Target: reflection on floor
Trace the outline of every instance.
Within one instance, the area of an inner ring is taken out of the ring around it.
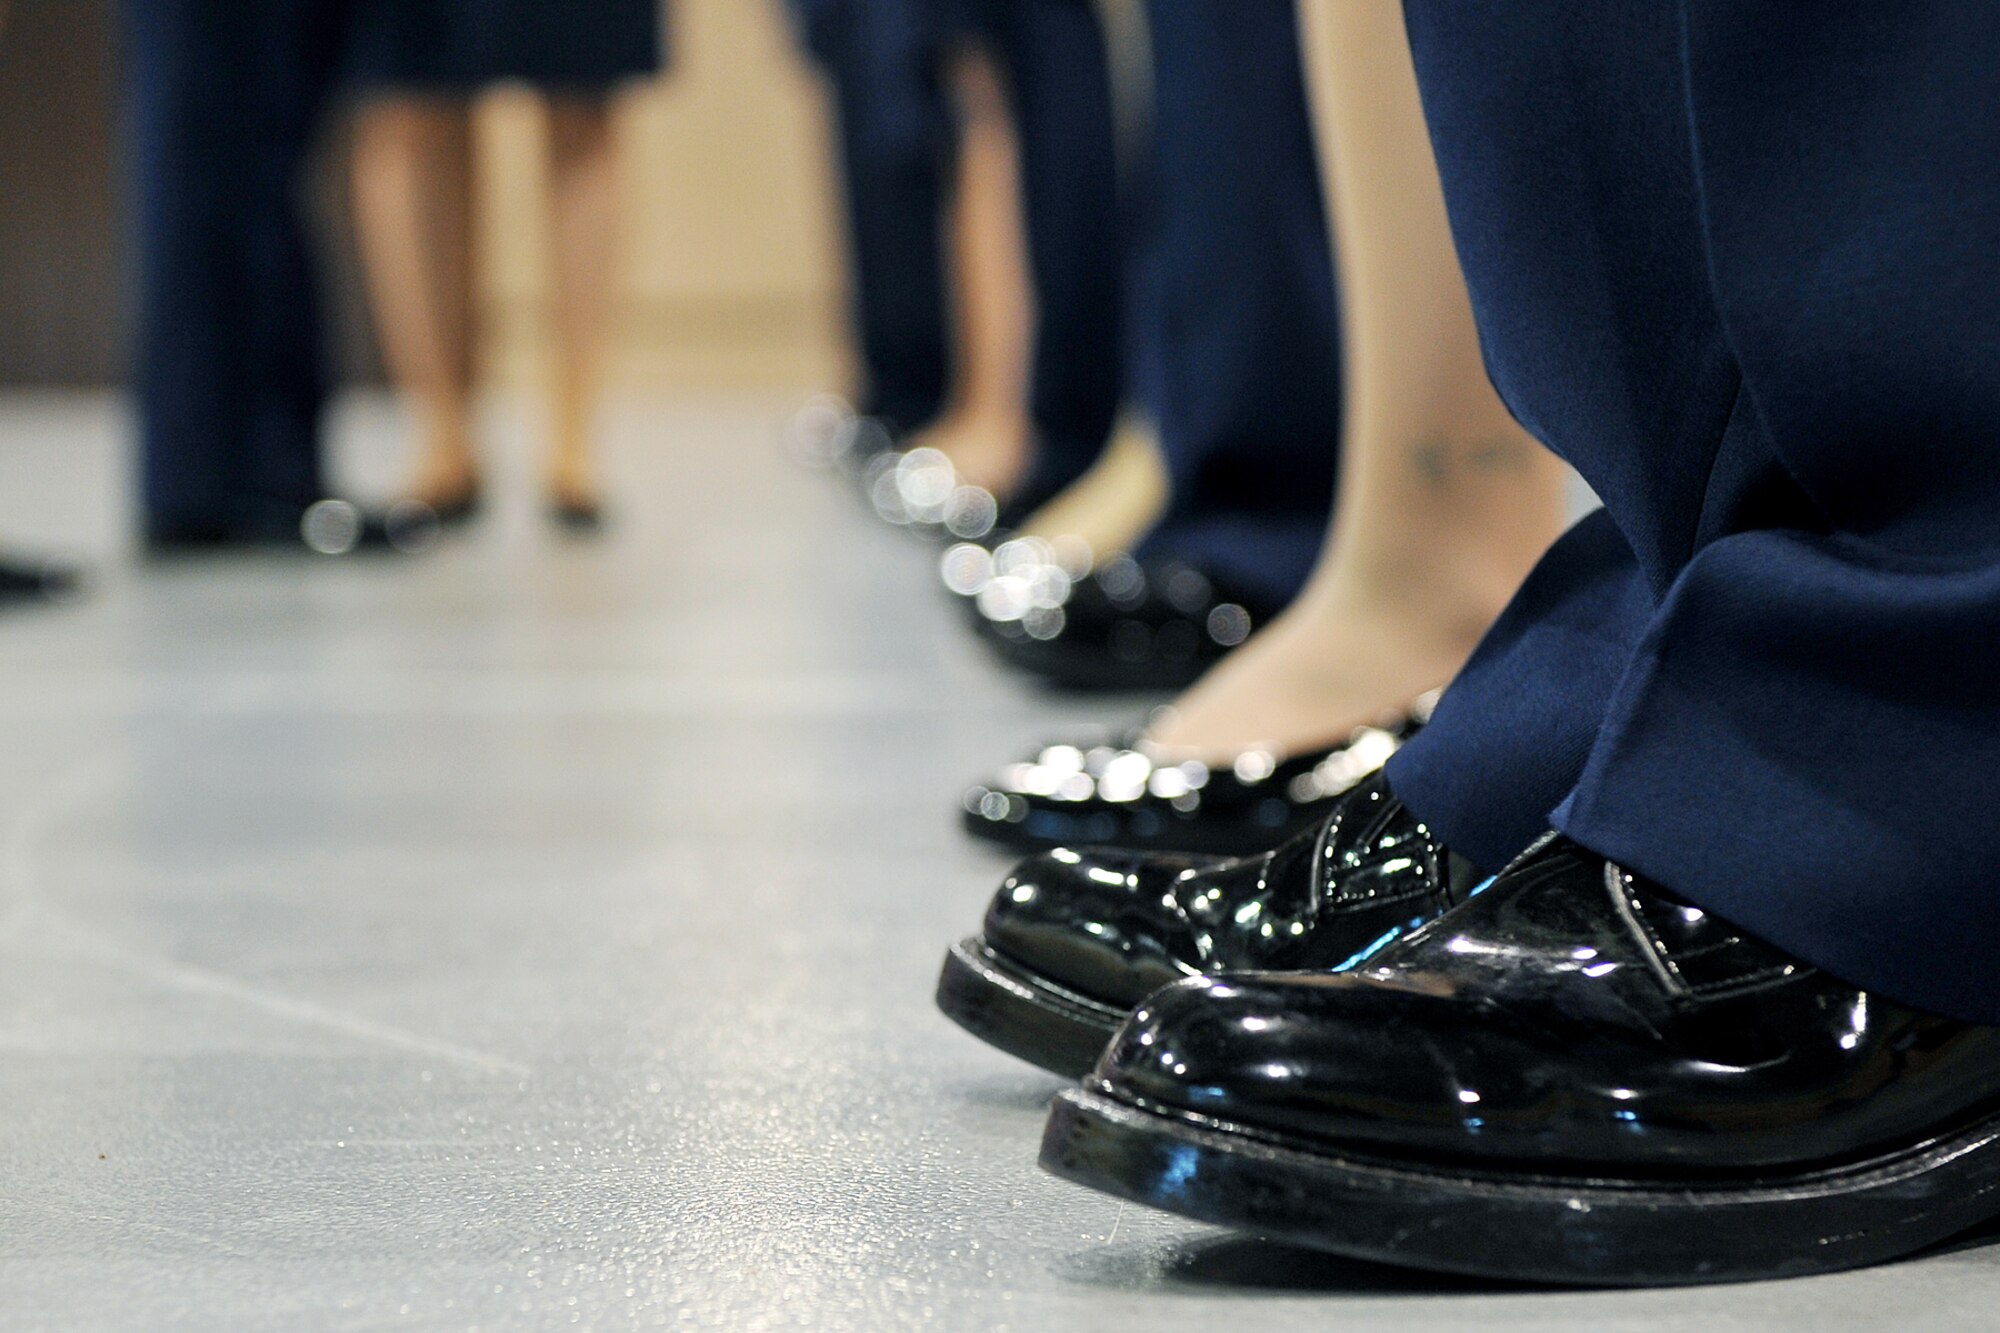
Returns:
[[[706,1328],[1410,1328],[1879,1327],[1904,1323],[1920,1291],[1925,1328],[1988,1327],[2000,1292],[2000,1254],[1968,1248],[1893,1270],[1719,1292],[1603,1294],[1516,1291],[1403,1275],[1192,1227],[1068,1187],[1035,1171],[1034,1149],[1051,1080],[979,1047],[933,1014],[928,992],[944,944],[970,927],[1005,862],[962,842],[950,815],[959,783],[1072,723],[1133,715],[1142,701],[1050,701],[1005,678],[965,640],[932,584],[928,552],[874,525],[827,478],[796,471],[774,443],[786,403],[747,399],[624,404],[613,423],[614,526],[594,543],[547,533],[524,492],[479,527],[420,561],[267,558],[133,570],[122,562],[120,416],[105,400],[0,401],[0,534],[93,554],[102,576],[86,604],[0,619],[0,1326],[80,1328],[311,1328],[685,1325]],[[378,401],[341,413],[342,472],[363,492],[394,477],[401,425]],[[501,411],[499,486],[533,477],[518,422]]]

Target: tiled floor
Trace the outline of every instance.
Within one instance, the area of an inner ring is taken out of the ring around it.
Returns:
[[[968,642],[932,586],[923,550],[873,525],[827,479],[794,469],[773,442],[784,403],[737,399],[627,405],[616,420],[617,525],[599,543],[564,542],[541,530],[524,495],[472,534],[419,561],[193,563],[136,571],[122,563],[120,416],[104,399],[0,402],[0,533],[92,552],[104,573],[89,602],[0,622],[0,1328],[498,1328],[509,1327],[1272,1329],[1989,1328],[2000,1322],[2000,1250],[1961,1249],[1887,1271],[1723,1290],[1590,1295],[1442,1283],[1222,1235],[1088,1194],[1037,1173],[1033,1151],[1053,1080],[981,1048],[935,1015],[928,994],[944,943],[971,926],[1005,861],[962,841],[951,815],[960,782],[1072,722],[1132,715],[1141,702],[1050,702],[1002,675]],[[377,402],[341,414],[344,469],[364,487],[393,475],[398,423]],[[516,446],[503,482],[532,475]]]

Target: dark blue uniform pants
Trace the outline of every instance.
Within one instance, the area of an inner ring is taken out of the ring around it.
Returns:
[[[1556,545],[1448,695],[1433,725],[1391,765],[1390,782],[1453,846],[1493,867],[1550,824],[1816,965],[1900,1000],[1964,1018],[1998,1022],[2000,782],[2000,272],[2000,9],[1981,0],[1706,1],[1605,5],[1592,0],[1408,0],[1411,34],[1458,244],[1497,386],[1523,423],[1585,474],[1607,506]]]
[[[1092,0],[795,0],[808,45],[826,70],[837,105],[854,280],[855,320],[869,392],[863,409],[908,430],[923,426],[942,410],[952,374],[943,220],[957,138],[955,115],[941,81],[952,44],[969,37],[988,47],[1004,71],[1020,143],[1025,226],[1036,310],[1029,400],[1038,446],[1026,493],[1048,495],[1088,469],[1108,440],[1123,394],[1123,250],[1107,52]]]
[[[1193,560],[1221,576],[1229,587],[1269,602],[1287,602],[1303,583],[1326,537],[1338,466],[1341,370],[1333,262],[1305,88],[1294,0],[1153,0],[1149,10],[1154,48],[1156,119],[1148,202],[1155,226],[1139,310],[1143,394],[1156,422],[1171,481],[1170,508],[1140,554]]]
[[[835,105],[850,255],[852,314],[865,383],[861,410],[905,431],[922,427],[942,411],[953,374],[942,219],[956,134],[940,76],[941,27],[929,0],[793,0],[807,47],[826,75]]]
[[[299,201],[301,167],[337,70],[341,5],[323,0],[127,0],[122,5],[137,239],[136,385],[145,523],[157,535],[219,535],[294,531],[300,511],[321,493],[317,424],[324,393],[317,306]]]

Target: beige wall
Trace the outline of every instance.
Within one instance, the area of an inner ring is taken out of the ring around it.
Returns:
[[[777,0],[674,0],[675,65],[665,80],[634,90],[620,110],[627,246],[614,321],[614,382],[629,387],[768,387],[807,390],[845,384],[839,227],[824,116],[817,82],[796,56]],[[484,309],[489,320],[489,374],[505,384],[532,376],[546,325],[546,271],[540,190],[540,123],[533,99],[503,92],[485,108],[482,145],[487,182],[483,218]]]

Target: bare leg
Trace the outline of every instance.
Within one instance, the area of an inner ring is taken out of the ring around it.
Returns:
[[[433,504],[463,498],[477,483],[470,402],[473,361],[471,155],[470,107],[458,98],[389,97],[364,103],[357,116],[352,165],[357,226],[371,302],[389,369],[399,388],[413,399],[422,441],[410,493]]]
[[[1026,408],[1031,300],[1023,231],[1017,143],[999,75],[990,58],[972,52],[955,63],[951,78],[964,123],[951,228],[957,377],[951,400],[942,418],[913,443],[942,449],[966,479],[1004,497],[1017,486],[1027,466],[1031,429]]]
[[[1215,756],[1262,744],[1289,753],[1332,742],[1451,678],[1533,563],[1562,529],[1564,472],[1509,416],[1486,379],[1464,282],[1456,262],[1397,0],[1307,0],[1303,7],[1316,112],[1332,201],[1342,288],[1348,386],[1340,497],[1328,549],[1296,605],[1196,685],[1151,736],[1163,748]]]
[[[551,203],[555,330],[552,364],[552,430],[547,479],[552,501],[591,510],[599,503],[594,444],[602,385],[605,327],[618,257],[618,174],[609,106],[603,99],[556,99],[549,102]]]

